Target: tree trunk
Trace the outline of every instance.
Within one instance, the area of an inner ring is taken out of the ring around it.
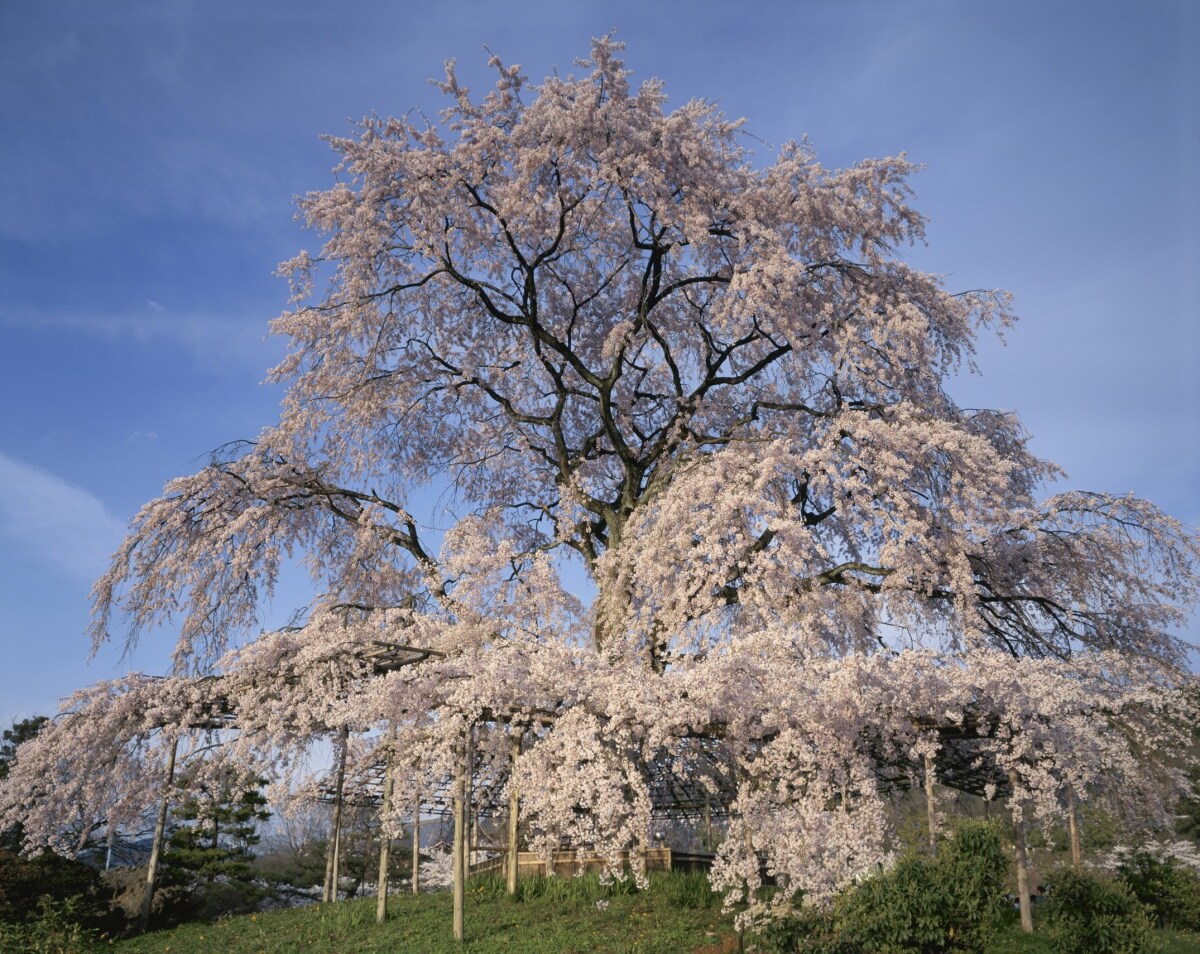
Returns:
[[[154,832],[140,916],[141,931],[147,931],[151,914],[155,884],[164,835],[177,754],[178,738],[172,742],[168,755],[164,775],[164,785]]]

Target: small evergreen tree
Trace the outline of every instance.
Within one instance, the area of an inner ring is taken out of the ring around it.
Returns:
[[[257,826],[271,816],[261,789],[265,779],[239,780],[224,775],[215,782],[184,786],[188,793],[180,802],[175,813],[176,824],[169,837],[164,859],[164,883],[182,886],[190,890],[202,916],[252,909],[262,897],[254,883],[250,862],[254,856],[253,849],[260,839]]]

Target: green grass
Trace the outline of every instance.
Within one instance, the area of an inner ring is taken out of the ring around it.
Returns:
[[[451,939],[451,895],[447,892],[420,895],[400,894],[389,899],[389,920],[382,926],[374,922],[375,898],[231,918],[214,923],[193,923],[131,939],[91,946],[78,937],[69,938],[60,930],[45,933],[33,946],[10,947],[0,931],[0,948],[7,954],[23,950],[72,954],[215,954],[290,954],[297,951],[330,954],[477,952],[544,954],[651,952],[685,954],[735,938],[731,916],[722,914],[719,897],[711,893],[703,874],[652,874],[650,889],[641,893],[626,882],[603,887],[595,876],[523,880],[517,898],[508,898],[501,878],[480,878],[469,884],[466,908],[467,942],[459,945]],[[1024,936],[1015,921],[988,954],[1052,954],[1045,932]],[[1159,954],[1200,954],[1200,934],[1159,931]],[[764,950],[748,938],[746,951]]]
[[[388,922],[375,924],[375,898],[239,917],[210,924],[189,924],[106,946],[116,954],[287,954],[314,950],[327,954],[365,954],[369,952],[527,952],[531,954],[567,954],[571,952],[688,952],[733,936],[732,917],[720,913],[720,900],[709,891],[702,875],[654,875],[649,892],[632,892],[628,885],[600,886],[595,877],[525,881],[516,900],[505,895],[502,881],[486,878],[469,884],[466,905],[466,944],[456,944],[451,937],[451,895],[447,892],[417,896],[405,894],[390,898]],[[596,901],[608,901],[603,911]]]
[[[1035,932],[1027,935],[1020,931],[1019,923],[1014,921],[1002,938],[988,948],[988,954],[1053,954],[1049,936],[1035,921]],[[1162,930],[1154,933],[1159,946],[1153,954],[1200,954],[1200,934]]]

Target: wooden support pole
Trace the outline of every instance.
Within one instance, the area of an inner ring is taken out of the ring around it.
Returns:
[[[172,743],[168,753],[164,773],[163,788],[152,841],[151,854],[149,860],[145,887],[140,915],[142,932],[147,930],[152,910],[153,898],[165,834],[165,828],[174,778],[178,742],[177,738]]]
[[[1018,780],[1016,772],[1010,770],[1009,777],[1013,792],[1013,804],[1014,842],[1017,890],[1022,932],[1031,934],[1033,930],[1031,904],[1028,880],[1027,860],[1026,827],[1023,816],[1019,816],[1017,811],[1019,807],[1015,803]]]
[[[381,812],[381,827],[380,854],[377,889],[376,922],[382,924],[386,920],[388,892],[391,838],[386,829],[388,816],[391,812],[394,781],[394,740],[395,734],[393,729],[390,735],[386,756],[384,785]]]
[[[704,794],[704,840],[705,850],[710,853],[713,849],[712,844],[712,826],[710,794],[706,787]]]
[[[1068,821],[1072,867],[1079,869],[1082,865],[1082,857],[1081,838],[1078,815],[1078,809],[1075,799],[1073,789],[1067,788]]]
[[[327,847],[327,858],[325,882],[322,898],[323,902],[334,902],[338,900],[340,872],[340,842],[345,771],[348,745],[348,728],[343,727],[340,734],[338,765],[335,787],[334,807],[330,837]]]
[[[936,853],[937,843],[937,833],[936,804],[934,792],[935,768],[932,756],[925,754],[924,759],[924,785],[926,801],[928,828],[928,843],[931,856]]]
[[[466,769],[464,782],[465,786],[464,795],[466,824],[462,843],[464,872],[464,881],[470,878],[473,846],[476,842],[475,833],[475,807],[473,795],[474,749],[474,726],[467,730],[466,749]]]
[[[412,893],[417,895],[420,890],[420,812],[421,808],[419,798],[414,809],[412,825],[412,852],[411,871]]]
[[[519,796],[515,781],[515,767],[521,751],[521,733],[517,730],[511,740],[511,762],[509,792],[509,808],[507,842],[507,892],[510,896],[515,895],[517,889],[519,856]]]
[[[178,741],[177,737],[169,748],[164,774],[163,788],[152,843],[140,916],[140,925],[143,932],[147,930],[151,916],[156,877],[161,854],[170,799],[174,778]]]
[[[460,763],[454,787],[454,833],[453,856],[453,934],[456,941],[463,941],[465,934],[465,848],[467,813],[466,796],[468,768],[470,757],[469,732],[464,754]]]

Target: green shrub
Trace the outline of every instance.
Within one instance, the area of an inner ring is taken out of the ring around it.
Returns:
[[[875,875],[840,897],[834,907],[835,937],[842,944],[852,941],[871,954],[935,954],[983,951],[999,929],[1005,917],[1004,880],[1008,862],[996,827],[972,822],[961,827],[953,837],[943,842],[935,858],[913,855],[902,858],[891,870]]]
[[[0,922],[19,922],[35,920],[41,916],[43,899],[60,911],[64,902],[69,902],[70,916],[83,927],[113,935],[119,934],[125,926],[124,914],[113,904],[114,891],[103,882],[99,873],[83,862],[65,858],[47,850],[35,858],[23,858],[0,850]]]
[[[1147,851],[1139,851],[1124,855],[1117,869],[1120,881],[1130,889],[1140,902],[1149,908],[1159,927],[1169,927],[1185,930],[1200,930],[1200,876],[1171,857],[1161,858]]]
[[[1048,926],[1052,949],[1059,954],[1143,954],[1155,950],[1151,921],[1146,909],[1125,884],[1088,872],[1065,869],[1052,875],[1049,881],[1049,897],[1042,908]]]
[[[35,911],[28,912],[28,917],[20,922],[0,922],[0,950],[8,954],[87,954],[97,949],[98,943],[94,934],[79,923],[79,915],[73,900],[55,901],[42,897]]]

